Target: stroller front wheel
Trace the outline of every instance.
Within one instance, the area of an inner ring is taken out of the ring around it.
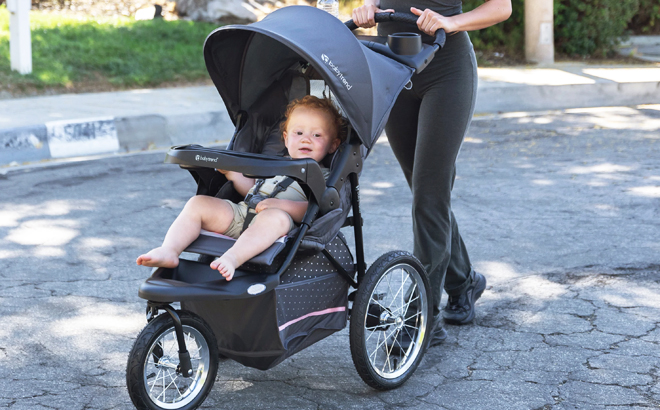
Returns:
[[[183,377],[179,370],[178,344],[173,322],[169,314],[163,314],[150,321],[138,336],[129,355],[126,377],[128,391],[134,405],[139,409],[159,410],[164,409],[191,410],[201,405],[213,386],[218,368],[218,356],[217,343],[213,332],[203,320],[192,313],[179,311],[187,351],[190,355],[193,373],[191,377]]]
[[[431,318],[432,312],[430,286],[424,269],[419,261],[410,253],[401,251],[394,251],[382,255],[368,270],[358,289],[352,309],[350,328],[350,345],[353,361],[360,376],[371,387],[381,390],[393,389],[403,384],[415,371],[422,359],[430,339]]]

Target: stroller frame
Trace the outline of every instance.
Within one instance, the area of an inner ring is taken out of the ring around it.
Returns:
[[[285,244],[276,244],[237,269],[233,279],[228,282],[207,265],[215,256],[219,256],[232,244],[226,239],[200,236],[186,251],[200,253],[198,262],[181,259],[178,268],[156,268],[140,287],[139,296],[147,301],[147,324],[136,340],[129,357],[127,369],[127,386],[133,403],[140,409],[194,409],[201,405],[213,386],[218,356],[225,355],[246,365],[263,369],[270,368],[296,352],[345,327],[347,315],[339,325],[312,328],[284,354],[262,362],[238,355],[235,351],[219,348],[214,329],[199,314],[205,310],[194,306],[219,300],[239,303],[275,293],[282,287],[281,280],[289,271],[295,259],[300,255],[327,260],[341,280],[354,290],[343,298],[350,321],[351,353],[357,372],[368,385],[381,390],[396,388],[410,378],[421,361],[430,341],[432,308],[430,286],[423,266],[412,254],[402,251],[387,252],[366,269],[359,192],[359,175],[362,170],[366,147],[370,149],[374,141],[365,141],[348,114],[348,138],[333,155],[331,173],[326,181],[318,163],[311,159],[287,159],[267,155],[188,145],[171,147],[164,162],[176,164],[190,172],[198,184],[197,195],[215,195],[218,185],[216,168],[240,172],[251,177],[262,178],[284,175],[297,180],[308,194],[309,204],[299,228]],[[353,226],[356,262],[349,268],[333,256],[331,243],[321,244],[309,251],[309,245],[303,246],[306,236],[318,217],[342,209],[342,192],[347,192],[346,183],[350,194],[350,218],[346,209],[341,227]],[[437,46],[425,46],[417,56],[398,56],[381,44],[362,41],[366,47],[420,72],[444,42],[439,32]],[[410,15],[395,13],[378,13],[375,21],[415,21]],[[316,18],[336,24],[336,20],[323,11],[301,6]],[[231,148],[244,122],[240,113],[233,118],[237,128],[228,148]],[[173,302],[182,302],[182,311],[172,307]],[[256,264],[267,265],[266,269],[253,269]],[[384,124],[372,131],[378,136]],[[175,390],[171,400],[167,395],[169,390]],[[279,327],[305,319],[307,315]]]

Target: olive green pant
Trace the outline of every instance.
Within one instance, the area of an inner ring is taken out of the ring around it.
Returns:
[[[473,47],[466,32],[461,32],[447,38],[446,46],[439,51],[426,69],[412,77],[412,89],[402,91],[395,104],[385,129],[390,144],[411,189],[413,198],[412,210],[414,241],[414,255],[422,262],[429,276],[433,295],[434,316],[439,314],[443,286],[449,295],[459,295],[471,284],[471,266],[468,254],[451,208],[451,194],[456,172],[455,163],[462,143],[473,114],[477,90],[477,67]]]

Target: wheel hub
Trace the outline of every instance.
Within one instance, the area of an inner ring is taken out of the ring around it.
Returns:
[[[170,356],[162,356],[158,361],[158,363],[156,363],[156,367],[159,368],[163,367],[166,368],[177,369],[178,365],[178,361],[174,362]]]
[[[369,307],[369,312],[367,316],[366,322],[366,326],[375,330],[380,331],[384,331],[388,329],[394,322],[391,313],[389,309],[383,309],[380,305],[376,304],[370,304]]]
[[[387,327],[390,325],[394,325],[398,329],[402,328],[404,324],[404,318],[400,315],[396,316],[392,316],[390,311],[382,311],[380,318],[380,324]]]

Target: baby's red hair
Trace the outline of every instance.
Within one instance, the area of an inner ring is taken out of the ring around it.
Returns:
[[[346,140],[346,131],[344,125],[344,120],[335,105],[328,98],[320,98],[310,95],[306,95],[305,97],[291,101],[286,108],[285,117],[285,121],[280,124],[280,130],[282,134],[286,131],[291,113],[297,108],[301,108],[302,107],[317,110],[326,113],[330,117],[331,123],[335,131],[336,138],[339,138],[342,143]]]

